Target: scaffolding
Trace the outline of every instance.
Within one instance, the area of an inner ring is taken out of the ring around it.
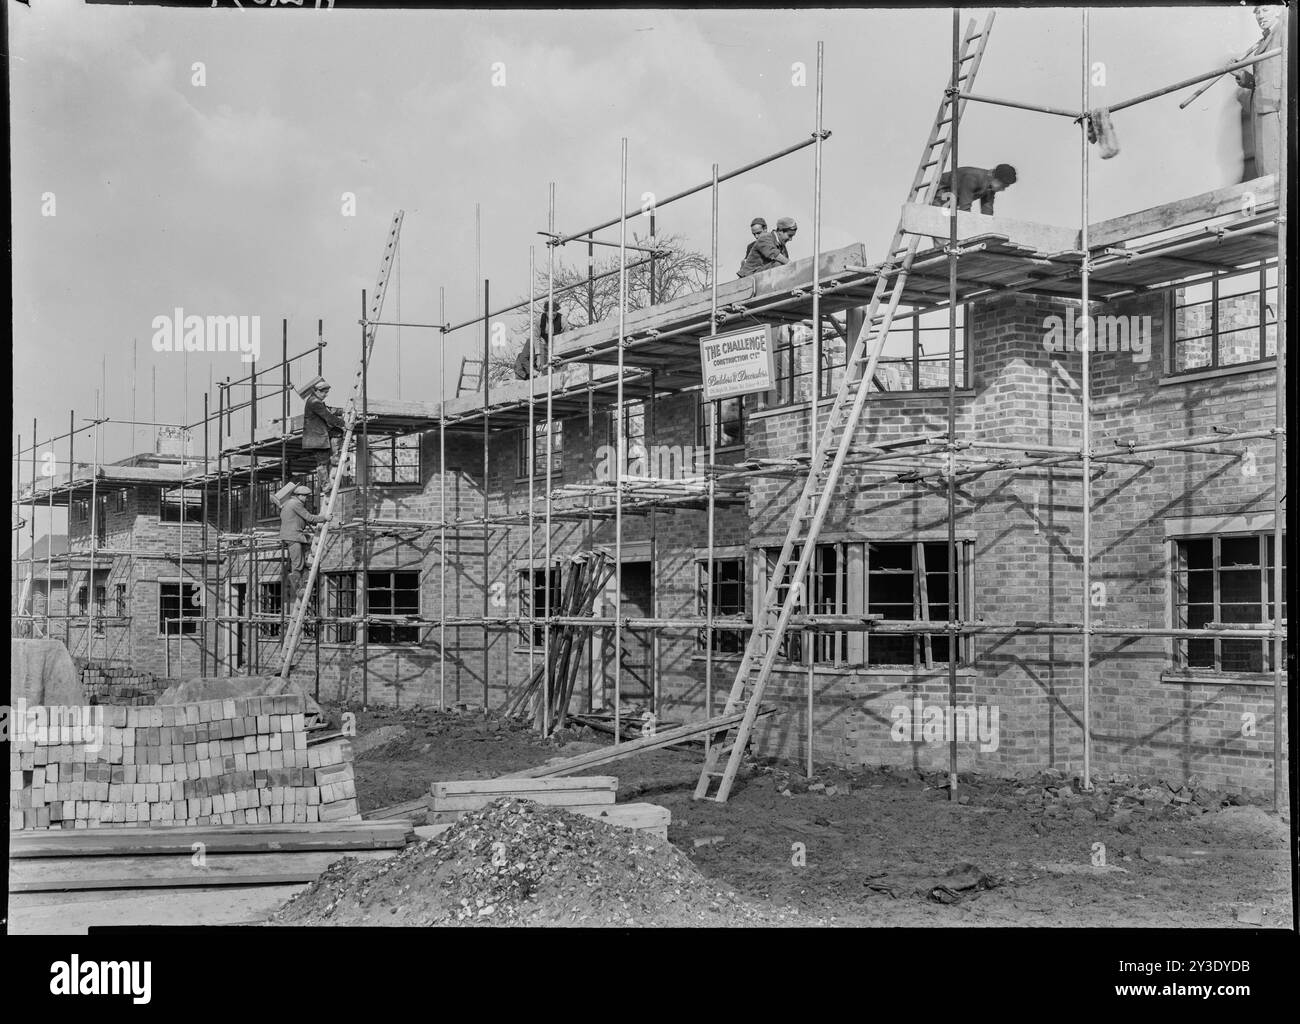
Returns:
[[[359,540],[362,575],[354,615],[323,615],[319,583],[314,600],[315,691],[319,695],[323,627],[352,627],[360,653],[362,702],[369,701],[371,625],[436,627],[440,706],[466,703],[459,663],[450,694],[448,652],[476,632],[483,642],[481,706],[489,707],[491,639],[526,628],[528,669],[550,664],[552,626],[587,625],[612,642],[613,660],[600,689],[611,693],[614,745],[624,742],[622,643],[625,629],[648,636],[653,714],[659,714],[660,637],[679,633],[703,635],[704,719],[735,724],[738,706],[715,707],[715,637],[720,629],[744,634],[763,627],[761,607],[744,619],[715,613],[716,518],[719,507],[745,507],[754,479],[806,479],[816,449],[819,415],[836,368],[824,366],[826,339],[866,337],[874,326],[853,317],[875,290],[901,273],[895,252],[879,263],[825,263],[821,237],[823,125],[823,45],[818,43],[813,131],[808,138],[722,174],[714,163],[708,180],[660,199],[650,213],[650,245],[629,244],[627,221],[646,212],[627,205],[628,140],[620,140],[619,216],[576,232],[557,229],[554,182],[549,189],[545,291],[539,290],[535,250],[529,249],[529,297],[493,311],[488,280],[481,280],[482,315],[451,325],[440,287],[438,324],[370,319],[362,296],[361,437],[353,511],[338,533]],[[1082,779],[1091,786],[1093,637],[1248,638],[1271,643],[1274,693],[1274,802],[1286,804],[1282,725],[1286,634],[1281,571],[1273,572],[1272,619],[1253,626],[1219,623],[1200,628],[1099,625],[1092,618],[1092,482],[1108,465],[1153,465],[1161,454],[1193,451],[1238,460],[1247,441],[1272,439],[1274,446],[1273,549],[1276,569],[1283,553],[1285,422],[1285,302],[1277,310],[1274,426],[1255,430],[1216,429],[1189,438],[1116,440],[1112,451],[1093,447],[1091,345],[1081,344],[1079,444],[1021,444],[958,436],[958,312],[974,300],[1021,292],[1079,302],[1086,315],[1091,303],[1180,287],[1252,261],[1276,259],[1278,296],[1286,289],[1285,138],[1273,194],[1244,210],[1226,202],[1197,227],[1143,231],[1117,223],[1092,226],[1089,219],[1089,14],[1081,11],[1081,90],[1079,111],[972,93],[962,86],[963,37],[960,10],[953,10],[951,71],[945,95],[952,107],[950,168],[958,168],[962,109],[970,101],[1067,118],[1080,130],[1080,228],[1057,249],[1030,249],[1002,235],[962,238],[955,209],[947,219],[947,242],[910,260],[905,297],[911,316],[947,312],[946,430],[872,441],[855,437],[844,468],[889,482],[941,488],[946,508],[947,621],[809,612],[789,617],[789,627],[810,638],[819,632],[946,636],[949,713],[957,704],[957,637],[1052,636],[1080,638]],[[197,557],[205,591],[219,595],[199,618],[202,675],[234,671],[233,649],[247,647],[244,670],[259,671],[262,641],[284,636],[285,615],[258,611],[259,552],[284,553],[279,538],[257,528],[256,495],[259,478],[287,482],[308,468],[290,417],[290,364],[315,356],[317,373],[323,372],[323,324],[314,347],[290,357],[285,324],[281,361],[262,374],[218,383],[215,412],[204,394],[203,435],[202,467],[176,484],[202,489],[201,537]],[[788,411],[808,410],[808,455],[719,463],[716,445],[723,402],[699,403],[708,427],[708,459],[688,478],[638,478],[627,475],[628,406],[641,402],[653,438],[656,404],[669,394],[699,388],[698,341],[727,324],[765,323],[809,326],[812,358],[807,402],[793,389]],[[1081,511],[1079,621],[972,621],[958,562],[957,483],[993,473],[1078,468]],[[718,214],[721,183],[813,147],[811,285],[787,281],[739,298],[719,295]],[[440,395],[435,406],[406,413],[385,411],[370,401],[365,334],[382,325],[438,331]],[[438,435],[438,515],[424,519],[376,515],[370,483],[370,430]],[[708,302],[659,304],[654,269],[667,253],[657,245],[657,216],[664,206],[707,191],[711,202]],[[430,539],[437,535],[439,616],[372,613],[365,581],[375,537]],[[556,525],[581,525],[588,548],[601,521],[614,524],[612,607],[579,620],[552,613]],[[659,517],[691,513],[705,515],[703,614],[664,617],[658,613]],[[52,512],[59,486],[38,486],[38,450],[66,438],[70,475],[61,501],[87,490],[97,514],[101,409],[91,423],[37,444],[15,448],[21,493],[23,459],[30,454],[31,489],[16,502],[32,506],[29,582],[35,575],[35,507],[42,496]],[[598,404],[609,411],[615,452],[612,480],[557,486],[553,477],[553,432],[557,417],[585,415],[592,440]],[[521,397],[517,383],[494,394],[490,327],[494,318],[527,309],[530,359],[544,346],[544,374],[533,367]],[[492,512],[492,431],[525,430],[527,508]],[[528,608],[500,614],[493,606],[492,577],[492,542],[498,535],[509,552],[515,530],[526,530]],[[481,515],[448,512],[447,435],[481,440]],[[648,615],[623,615],[624,519],[646,519],[653,604]],[[456,403],[447,394],[446,352],[454,334],[483,326],[481,401]],[[535,304],[586,286],[588,324],[539,340]],[[474,571],[465,541],[481,540],[481,615],[448,614],[447,570]],[[1280,56],[1277,48],[1107,107],[1112,113]],[[588,279],[556,288],[556,251],[572,243],[586,244]],[[814,658],[807,642],[805,770],[814,772]],[[617,315],[595,321],[595,282],[618,275]],[[74,438],[91,430],[95,439],[90,478],[76,483]],[[281,402],[277,431],[258,434],[259,387]],[[629,274],[649,269],[649,306],[629,310]],[[544,734],[564,723],[550,720],[552,678],[546,672],[536,722]],[[597,245],[618,248],[618,270],[595,275],[593,254]],[[243,562],[243,598],[235,614],[219,613],[233,593],[235,561]],[[593,642],[586,648],[587,712],[596,707]],[[92,519],[88,586],[100,558],[123,558],[100,548]],[[236,412],[249,412],[248,440],[228,444]],[[949,746],[949,798],[958,796],[956,734]],[[68,551],[65,636],[70,636],[74,556]],[[186,557],[183,497],[178,562],[182,578]],[[538,412],[542,412],[544,466],[538,469]],[[534,584],[541,547],[541,615]],[[237,508],[236,488],[247,485],[247,508]],[[209,450],[209,427],[216,422],[216,459]],[[15,619],[37,620],[19,604]],[[52,580],[54,555],[47,551],[47,580]],[[507,655],[504,700],[511,701]],[[617,226],[617,241],[596,236]]]

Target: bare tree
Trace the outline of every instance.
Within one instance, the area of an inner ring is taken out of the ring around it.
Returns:
[[[585,256],[586,244],[580,239],[556,251],[553,286],[556,293],[556,307],[563,317],[566,331],[617,316],[620,287],[617,272],[600,279],[601,274],[619,270],[618,253],[604,246],[598,247],[591,273],[596,279],[589,285]],[[710,287],[709,260],[704,254],[688,249],[682,235],[675,234],[655,237],[653,243],[657,250],[653,263],[643,262],[650,255],[630,248],[627,252],[627,311],[640,310],[651,305],[651,281],[655,304]],[[530,328],[528,311],[527,307],[515,314],[517,342],[509,355],[494,353],[490,365],[490,380],[495,381],[514,377],[515,354],[528,342]],[[543,263],[535,270],[534,294],[544,296],[548,288],[548,267]],[[652,241],[634,233],[629,244],[650,248]],[[577,266],[564,259],[575,247],[584,257]],[[533,317],[539,318],[544,298],[534,302]]]

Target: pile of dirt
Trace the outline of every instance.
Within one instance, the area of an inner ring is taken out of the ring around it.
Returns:
[[[435,838],[417,843],[396,857],[375,861],[343,860],[331,866],[318,880],[283,906],[271,923],[289,925],[350,925],[441,926],[450,925],[618,927],[629,926],[790,926],[820,923],[797,913],[748,902],[705,878],[677,848],[648,834],[611,826],[555,808],[516,799],[503,799],[466,816]]]

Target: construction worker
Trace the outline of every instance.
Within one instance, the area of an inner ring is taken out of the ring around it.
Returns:
[[[761,217],[756,217],[751,222],[750,227],[753,240],[747,245],[745,256],[742,262],[742,269],[754,248],[758,240],[768,229],[767,223],[765,219]],[[742,274],[739,276],[746,276]]]
[[[787,246],[798,230],[794,219],[789,217],[781,217],[773,231],[760,233],[750,244],[740,267],[737,272],[738,277],[743,278],[773,267],[790,263]]]
[[[974,201],[979,200],[981,214],[990,215],[994,214],[994,196],[1017,181],[1017,171],[1012,165],[1002,163],[991,169],[972,167],[959,167],[956,172],[954,186],[954,174],[949,170],[941,175],[938,191],[931,205],[948,206],[955,191],[957,198],[957,208],[961,211],[971,211]]]
[[[305,555],[304,544],[311,544],[309,525],[327,522],[327,517],[313,513],[306,508],[304,502],[311,498],[312,490],[304,484],[290,484],[276,493],[276,497],[280,502],[280,540],[288,544],[289,568],[288,578],[290,591],[287,604],[292,605],[302,584],[302,576],[305,566]]]
[[[343,416],[325,404],[331,389],[329,384],[323,377],[317,376],[297,389],[305,401],[302,446],[304,450],[313,452],[316,459],[316,482],[318,491],[324,495],[328,487],[330,466],[338,463],[343,436],[346,428]]]
[[[1245,99],[1249,108],[1255,176],[1277,175],[1279,171],[1279,149],[1282,137],[1283,74],[1288,56],[1286,17],[1287,9],[1280,5],[1259,5],[1254,8],[1255,18],[1263,35],[1254,52],[1260,53],[1282,48],[1280,55],[1235,72],[1234,77],[1241,88],[1246,91]]]
[[[535,371],[540,372],[547,368],[552,339],[564,330],[565,325],[561,313],[552,310],[551,300],[544,301],[537,328],[538,350],[535,358],[530,359],[530,343],[525,343],[515,360],[515,374],[520,379],[530,379]]]

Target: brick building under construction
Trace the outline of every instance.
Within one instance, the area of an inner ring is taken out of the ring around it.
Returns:
[[[370,396],[362,365],[352,478],[340,486],[292,672],[326,702],[510,706],[569,631],[570,712],[616,716],[616,726],[669,728],[722,715],[745,652],[770,661],[752,739],[758,752],[838,764],[919,764],[995,773],[1037,766],[1189,779],[1248,792],[1272,789],[1279,769],[1285,574],[1279,301],[1279,193],[1271,175],[1077,229],[936,209],[919,171],[889,261],[871,265],[863,244],[822,252],[788,265],[561,333],[546,370],[531,380],[479,381],[476,390],[426,404]],[[34,478],[22,501],[69,508],[69,553],[19,561],[24,627],[65,638],[75,657],[175,676],[278,672],[291,617],[271,495],[287,480],[313,481],[290,378],[320,367],[318,345],[261,373],[283,392],[269,434],[232,382],[203,422],[204,454],[142,455],[118,465],[74,464],[70,478]],[[705,337],[763,327],[774,373],[768,390],[706,401],[700,347]],[[614,572],[579,623],[564,615],[575,555],[606,551]],[[867,393],[844,439],[817,443],[843,405]],[[797,532],[819,499],[812,477],[833,489],[810,534]],[[1092,348],[1078,343],[1085,303],[1094,327]],[[813,537],[805,572],[796,572],[802,535]],[[229,437],[237,414],[252,428]]]

